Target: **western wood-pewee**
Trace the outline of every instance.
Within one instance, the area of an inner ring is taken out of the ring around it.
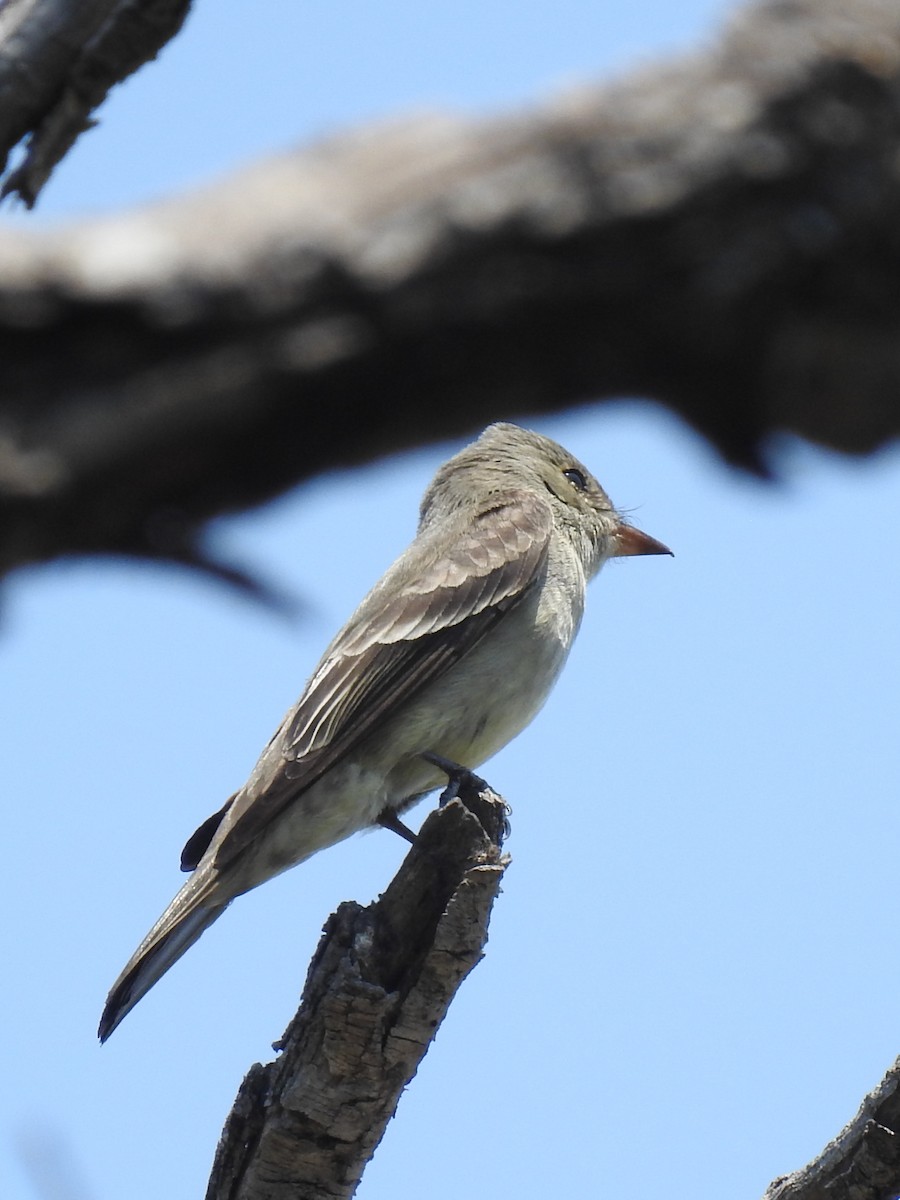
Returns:
[[[398,815],[445,780],[445,774],[423,755],[430,753],[474,769],[519,733],[538,712],[560,672],[581,621],[587,582],[611,556],[671,553],[665,546],[626,523],[586,468],[552,439],[500,422],[441,466],[423,498],[417,535],[335,637],[302,694],[264,750],[247,783],[187,841],[181,864],[193,873],[134,954],[110,992],[98,1031],[104,1041],[129,1010],[237,896],[357,831],[378,824],[401,829]]]

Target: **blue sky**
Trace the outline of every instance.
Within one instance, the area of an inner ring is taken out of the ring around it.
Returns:
[[[802,1165],[836,1133],[900,1050],[896,935],[898,563],[890,541],[900,505],[900,453],[894,448],[862,463],[786,440],[773,448],[783,481],[772,488],[727,470],[695,435],[655,405],[635,402],[594,407],[538,425],[586,461],[619,505],[677,556],[610,563],[592,587],[584,627],[564,677],[542,715],[483,772],[513,805],[510,870],[492,924],[488,956],[465,984],[366,1175],[358,1196],[449,1199],[469,1190],[522,1200],[565,1194],[701,1200],[760,1196],[772,1177]],[[13,1200],[178,1200],[202,1195],[220,1129],[246,1068],[266,1058],[293,1012],[322,923],[340,899],[372,900],[402,860],[403,842],[383,831],[359,836],[241,899],[99,1048],[94,1031],[109,984],[181,882],[177,859],[185,837],[240,784],[336,628],[413,533],[420,492],[456,443],[322,479],[258,512],[217,524],[212,537],[222,549],[307,601],[305,619],[291,624],[183,573],[111,562],[65,564],[18,574],[4,592],[2,754],[10,851],[0,884],[6,986],[0,996],[0,1194]],[[267,6],[201,1],[183,36],[112,97],[32,214],[5,214],[4,221],[33,225],[171,193],[229,167],[363,119],[424,106],[493,110],[709,37],[721,4],[469,3]]]

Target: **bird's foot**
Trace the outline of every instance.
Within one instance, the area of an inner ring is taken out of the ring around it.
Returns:
[[[433,752],[424,752],[421,756],[447,774],[449,782],[439,800],[439,807],[443,807],[458,796],[477,815],[489,833],[500,847],[510,833],[509,816],[511,809],[485,781],[469,769]],[[502,805],[498,822],[496,803],[499,799]],[[487,810],[483,810],[483,800],[489,800]]]

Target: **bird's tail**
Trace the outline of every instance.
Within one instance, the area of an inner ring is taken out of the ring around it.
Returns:
[[[100,1022],[98,1033],[101,1043],[106,1040],[126,1015],[162,976],[224,911],[228,904],[187,904],[179,915],[179,895],[149,933],[125,967],[109,993]]]

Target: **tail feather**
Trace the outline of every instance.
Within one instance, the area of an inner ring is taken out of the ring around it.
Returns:
[[[100,1022],[98,1034],[101,1043],[106,1040],[122,1020],[160,978],[225,910],[227,903],[192,907],[173,921],[169,913],[177,902],[178,898],[162,916],[128,963],[111,989]]]

